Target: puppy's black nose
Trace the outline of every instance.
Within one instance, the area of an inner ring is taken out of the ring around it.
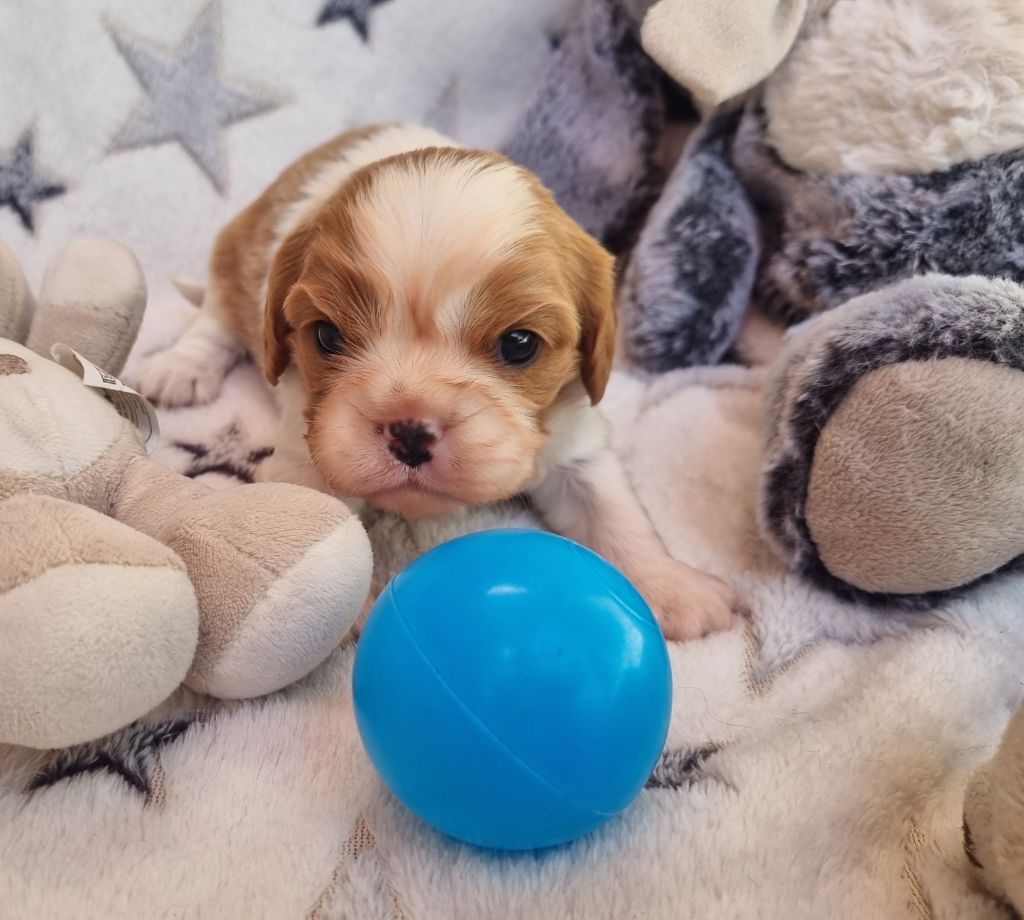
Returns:
[[[437,440],[436,436],[423,422],[415,420],[406,420],[391,423],[387,429],[390,436],[389,450],[394,457],[407,466],[414,468],[430,460],[433,456],[430,448]]]

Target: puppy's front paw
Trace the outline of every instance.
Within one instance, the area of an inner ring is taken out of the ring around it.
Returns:
[[[185,353],[177,345],[153,356],[144,367],[139,380],[139,389],[143,396],[160,406],[171,407],[210,403],[219,393],[223,382],[224,373],[221,367],[214,363],[204,363],[195,356]]]
[[[646,571],[637,586],[650,605],[661,626],[666,639],[681,641],[699,638],[710,633],[727,630],[731,627],[735,616],[744,612],[744,607],[735,592],[719,579],[673,560],[669,560]]]

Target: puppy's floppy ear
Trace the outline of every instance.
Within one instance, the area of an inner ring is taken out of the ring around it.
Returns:
[[[598,403],[603,395],[611,372],[617,336],[617,313],[615,307],[614,274],[614,258],[596,241],[573,223],[565,253],[574,265],[572,282],[574,298],[581,322],[581,333],[578,347],[581,355],[581,376],[592,404]]]
[[[291,359],[287,337],[293,330],[285,315],[285,304],[293,287],[301,275],[306,255],[316,232],[312,225],[306,225],[294,231],[285,238],[275,254],[269,274],[264,319],[264,344],[263,367],[265,376],[272,385],[276,385]]]

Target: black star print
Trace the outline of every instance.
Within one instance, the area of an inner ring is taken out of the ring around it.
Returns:
[[[365,43],[368,39],[368,24],[369,14],[372,8],[383,3],[388,0],[326,0],[317,20],[317,25],[322,26],[342,20],[347,19]]]
[[[25,229],[34,232],[34,220],[33,207],[36,202],[59,196],[67,190],[63,184],[37,173],[34,161],[34,140],[31,131],[25,131],[13,148],[0,155],[0,207],[8,206],[16,213]]]
[[[704,762],[721,749],[719,745],[712,743],[697,748],[668,750],[661,757],[646,785],[647,789],[678,789],[692,786],[699,782],[708,778],[703,769]]]
[[[179,441],[173,446],[193,457],[182,474],[193,479],[209,474],[217,474],[234,478],[244,483],[252,483],[254,479],[254,467],[273,453],[273,448],[249,449],[243,442],[241,433],[236,425],[232,424],[217,435],[214,444],[208,445]]]
[[[26,787],[26,793],[51,786],[60,781],[91,773],[106,772],[121,778],[133,789],[148,800],[152,794],[151,772],[160,749],[181,737],[193,723],[187,720],[175,720],[153,725],[133,725],[93,742],[58,751],[52,761],[35,775]]]

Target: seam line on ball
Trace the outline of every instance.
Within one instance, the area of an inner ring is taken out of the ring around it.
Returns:
[[[538,781],[581,808],[609,819],[614,817],[620,812],[608,812],[581,801],[542,775],[504,742],[494,734],[444,678],[440,671],[426,655],[413,631],[406,622],[398,606],[394,605],[393,609],[398,621],[408,636],[417,653],[428,669],[432,671],[445,691],[481,731],[512,758],[524,770]]]
[[[599,581],[602,586],[618,603],[621,609],[636,623],[648,631],[652,630],[660,634],[660,629],[645,599],[641,595],[641,600],[644,604],[650,618],[645,618],[637,613],[631,600],[623,596],[607,577],[601,566],[595,564],[594,557],[615,569],[609,561],[585,547],[575,544],[577,554],[586,564],[591,574]]]

